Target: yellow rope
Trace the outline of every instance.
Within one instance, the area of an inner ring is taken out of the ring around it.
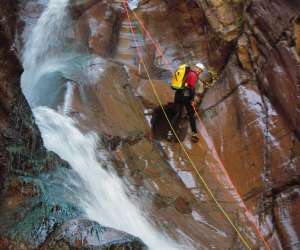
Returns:
[[[209,187],[207,183],[201,175],[196,167],[195,163],[194,163],[177,134],[168,117],[159,97],[156,90],[153,82],[149,75],[149,73],[145,65],[144,60],[142,63],[151,84],[151,86],[162,110],[167,120],[170,127],[181,147],[183,151],[187,157],[198,176],[201,181],[208,192],[209,194],[225,217],[233,227],[242,241],[246,247],[248,249],[252,249],[251,248],[248,243],[239,231],[237,227],[234,224],[229,216],[218,201],[217,200]]]
[[[188,153],[185,147],[179,138],[170,120],[169,119],[167,114],[158,94],[154,84],[151,78],[148,70],[143,59],[138,52],[138,56],[140,57],[140,61],[142,64],[144,68],[151,85],[154,94],[159,104],[168,123],[172,131],[175,136],[181,147],[199,178],[202,183],[209,194],[219,209],[234,229],[239,237],[246,248],[251,250],[251,248],[246,240],[239,230],[235,225],[227,213],[222,206],[217,200],[215,196],[209,187],[207,183],[201,175],[197,168],[195,164]],[[127,7],[124,3],[125,6],[129,22],[134,40],[136,44],[135,34],[134,36],[131,20],[128,11]]]

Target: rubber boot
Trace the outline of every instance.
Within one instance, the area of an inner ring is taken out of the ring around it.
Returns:
[[[167,139],[169,142],[173,142],[174,140],[174,136],[171,130],[170,130],[167,135]]]
[[[199,141],[199,137],[197,133],[192,133],[192,134],[191,138],[192,142],[197,143]]]

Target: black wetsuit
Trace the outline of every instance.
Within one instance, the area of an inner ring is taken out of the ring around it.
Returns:
[[[182,115],[183,107],[185,107],[187,111],[189,118],[191,129],[193,133],[197,133],[194,111],[192,104],[195,94],[195,90],[193,89],[186,89],[182,90],[177,90],[175,93],[174,101],[175,109],[176,114],[174,116],[172,120],[172,125],[175,126],[178,120],[179,119],[180,119]]]

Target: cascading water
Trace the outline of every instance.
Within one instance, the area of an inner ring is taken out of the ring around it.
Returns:
[[[74,76],[78,75],[78,54],[69,51],[65,52],[67,46],[65,38],[70,32],[70,20],[67,14],[68,0],[50,0],[47,7],[38,21],[26,43],[23,58],[24,73],[22,77],[22,89],[33,110],[38,125],[41,131],[45,146],[56,153],[63,159],[67,161],[78,174],[82,181],[81,190],[77,191],[80,205],[90,219],[98,222],[103,225],[119,229],[139,237],[151,249],[159,250],[178,249],[185,249],[173,242],[157,230],[144,218],[139,210],[127,197],[125,188],[120,179],[110,172],[101,167],[112,163],[107,159],[107,153],[103,148],[100,152],[101,142],[95,133],[84,134],[78,129],[74,120],[67,116],[72,94],[74,82],[80,82],[79,76],[73,83]],[[61,109],[53,109],[56,100],[59,95],[64,95],[64,102]],[[90,57],[81,56],[80,66],[86,63]],[[103,63],[101,58],[93,58],[99,63]],[[98,70],[98,74],[102,72]]]
[[[139,0],[129,0],[128,3],[129,8],[132,10],[136,9],[137,8],[139,4]]]

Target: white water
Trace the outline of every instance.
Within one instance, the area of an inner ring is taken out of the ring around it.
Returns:
[[[67,17],[67,10],[68,0],[50,0],[47,7],[37,23],[26,45],[23,57],[24,73],[22,77],[22,89],[33,110],[36,121],[41,131],[45,146],[59,155],[62,159],[66,160],[82,179],[83,186],[77,191],[81,206],[89,218],[98,222],[103,225],[119,229],[139,237],[151,250],[166,250],[185,249],[169,239],[148,222],[137,206],[132,203],[126,194],[126,190],[120,179],[112,173],[102,167],[111,163],[107,158],[107,152],[101,146],[101,142],[94,133],[83,134],[77,127],[76,121],[66,116],[73,97],[72,93],[73,89],[72,85],[77,83],[69,82],[67,88],[62,80],[69,77],[65,72],[69,72],[73,56],[69,53],[64,53],[64,32],[69,21]],[[55,110],[41,105],[48,105],[52,103],[51,96],[56,95],[56,90],[66,87],[62,114]],[[43,85],[47,85],[46,90]]]
[[[81,198],[81,204],[89,218],[90,218],[104,225],[128,232],[139,237],[152,249],[179,249],[159,232],[154,229],[139,212],[136,206],[131,203],[125,192],[125,188],[118,177],[102,168],[102,164],[111,164],[107,158],[107,154],[105,150],[101,150],[95,151],[96,146],[99,141],[97,137],[94,133],[84,134],[77,128],[74,120],[46,107],[39,107],[34,109],[35,118],[40,129],[46,147],[50,150],[55,152],[63,159],[69,162],[70,164],[83,180],[84,185],[83,189],[88,190],[88,194],[84,193]]]
[[[128,0],[128,5],[131,10],[133,10],[137,8],[139,4],[139,0]]]
[[[50,91],[54,99],[56,93],[52,92],[58,91],[61,86],[59,81],[60,77],[57,73],[64,71],[66,67],[66,61],[71,60],[70,55],[66,56],[62,52],[64,48],[65,34],[63,32],[67,30],[68,16],[66,10],[68,4],[68,0],[50,0],[47,7],[39,19],[32,31],[32,34],[28,36],[23,54],[23,62],[24,72],[22,76],[22,90],[31,106],[35,106],[43,103],[40,98],[47,98],[47,104],[51,103],[51,102],[46,95]],[[51,85],[47,83],[51,81]]]

